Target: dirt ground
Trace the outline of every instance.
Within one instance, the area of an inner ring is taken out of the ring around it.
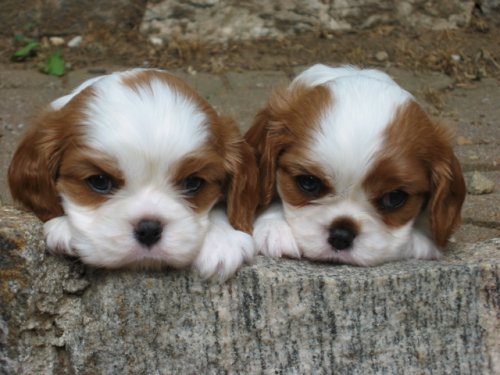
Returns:
[[[224,73],[228,71],[269,70],[279,70],[292,73],[294,67],[320,62],[350,63],[365,66],[384,67],[396,67],[413,70],[429,70],[445,73],[457,83],[462,84],[487,77],[500,78],[500,13],[488,18],[475,15],[470,26],[464,29],[443,31],[410,31],[400,27],[387,25],[368,31],[334,33],[326,35],[307,35],[281,40],[265,40],[254,42],[233,42],[222,45],[207,45],[200,43],[171,42],[163,46],[154,46],[135,30],[124,33],[94,32],[83,36],[83,41],[79,49],[51,45],[47,36],[38,35],[36,30],[22,31],[16,37],[0,37],[0,62],[21,69],[38,69],[55,50],[60,50],[70,70],[88,67],[98,69],[99,65],[146,66],[214,73]],[[23,45],[22,36],[40,41],[41,46],[34,55],[21,62],[10,62],[11,55]]]

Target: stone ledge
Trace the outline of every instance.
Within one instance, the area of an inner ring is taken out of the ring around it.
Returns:
[[[71,260],[48,255],[44,252],[41,225],[33,216],[8,207],[0,207],[0,373],[73,374],[91,374],[246,373],[385,373],[494,374],[500,371],[500,345],[498,340],[500,237],[480,243],[456,245],[439,261],[415,261],[395,263],[368,269],[293,261],[258,258],[253,265],[243,268],[235,278],[224,284],[204,282],[188,271],[136,272],[91,269]]]
[[[386,24],[397,24],[410,29],[419,30],[426,29],[443,30],[467,26],[470,22],[475,3],[467,0],[449,0],[445,2],[431,2],[424,0],[400,1],[396,2],[387,0],[382,1],[360,0],[355,2],[335,1],[307,1],[285,0],[270,2],[266,0],[256,0],[249,2],[230,0],[210,0],[182,1],[161,0],[148,2],[141,25],[141,31],[151,37],[166,41],[225,42],[232,40],[253,40],[263,38],[282,38],[306,33],[325,34],[341,31],[369,29]]]

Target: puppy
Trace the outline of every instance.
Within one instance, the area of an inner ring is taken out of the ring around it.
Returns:
[[[436,259],[460,220],[460,211],[465,195],[465,186],[460,166],[450,146],[450,136],[446,129],[426,115],[411,94],[401,88],[385,73],[375,70],[363,70],[348,66],[336,68],[316,64],[300,74],[286,90],[275,93],[256,117],[255,122],[246,135],[247,142],[255,148],[262,175],[262,186],[259,198],[262,211],[256,220],[253,234],[258,250],[265,255],[277,257],[284,256],[365,266],[370,266],[405,258]]]
[[[44,222],[46,243],[52,252],[79,257],[84,263],[105,268],[132,267],[146,268],[168,266],[179,268],[192,265],[205,277],[216,275],[224,279],[234,273],[243,262],[253,257],[254,247],[251,235],[254,208],[248,206],[252,202],[242,197],[256,194],[257,172],[253,154],[240,135],[237,127],[230,119],[218,115],[208,103],[181,80],[166,72],[158,70],[137,69],[93,78],[80,85],[75,91],[52,102],[49,107],[37,116],[14,156],[9,169],[9,184],[13,198],[31,210]],[[224,199],[228,210],[216,205]]]

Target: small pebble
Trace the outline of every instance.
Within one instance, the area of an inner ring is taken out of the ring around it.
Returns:
[[[54,46],[60,46],[64,44],[65,42],[64,38],[56,36],[54,36],[49,38],[50,44]]]
[[[385,51],[380,51],[375,54],[375,56],[376,60],[382,62],[387,60],[389,56],[387,52]]]
[[[451,60],[455,62],[459,62],[461,60],[461,56],[457,54],[452,54],[451,56]]]
[[[70,48],[76,48],[80,47],[81,44],[83,39],[82,36],[74,36],[67,44],[67,46]]]
[[[494,186],[494,182],[489,179],[478,171],[475,171],[470,174],[466,175],[466,182],[468,194],[475,195],[489,194],[493,192]]]
[[[456,140],[457,144],[460,145],[471,145],[473,143],[470,139],[463,136],[458,136]]]
[[[155,36],[150,36],[149,39],[150,43],[156,46],[163,46],[164,43],[162,38]]]

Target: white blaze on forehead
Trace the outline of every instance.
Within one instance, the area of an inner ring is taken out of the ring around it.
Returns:
[[[381,149],[383,141],[383,132],[393,119],[398,107],[413,97],[401,88],[382,72],[339,68],[348,75],[340,75],[330,80],[323,78],[322,84],[332,91],[332,104],[325,108],[319,119],[318,131],[314,133],[313,141],[310,146],[310,158],[324,168],[326,173],[332,176],[336,189],[339,194],[347,193],[351,188],[361,183],[373,160],[374,155]],[[321,77],[317,74],[313,77],[315,82],[321,81]]]
[[[109,75],[93,83],[94,95],[91,96],[86,109],[87,120],[85,124],[87,128],[85,132],[89,146],[116,158],[128,181],[135,180],[140,184],[142,180],[150,180],[153,176],[162,177],[174,163],[186,155],[198,149],[208,139],[207,116],[191,98],[176,90],[160,79],[154,78],[146,85],[142,85],[133,89],[123,83],[122,77],[134,72]]]
[[[390,76],[381,71],[373,69],[360,69],[356,67],[347,65],[335,68],[321,64],[317,64],[307,69],[296,77],[292,83],[292,85],[299,83],[304,84],[307,86],[315,86],[324,84],[343,77],[363,77],[378,80],[393,85],[397,86]]]

